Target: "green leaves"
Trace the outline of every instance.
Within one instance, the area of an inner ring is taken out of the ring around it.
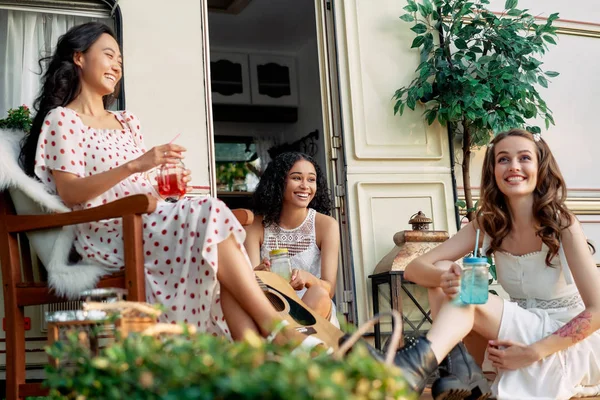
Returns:
[[[411,14],[405,14],[401,16],[400,19],[406,22],[411,22],[415,21],[415,19],[413,15]]]
[[[266,342],[255,336],[240,342],[233,342],[207,334],[173,336],[158,338],[134,334],[101,350],[99,356],[93,356],[88,348],[81,344],[75,332],[71,332],[65,342],[56,342],[48,351],[56,358],[72,361],[68,367],[48,367],[46,384],[50,390],[50,399],[82,398],[114,400],[119,399],[251,399],[292,400],[311,399],[400,398],[413,399],[399,369],[388,367],[368,355],[366,349],[359,345],[346,357],[338,361],[322,352],[312,356],[308,354],[291,354],[292,344],[281,346]]]
[[[552,113],[538,93],[539,87],[548,88],[549,79],[559,76],[557,71],[543,71],[541,58],[550,46],[556,43],[556,29],[552,23],[558,18],[558,14],[553,14],[541,24],[526,10],[519,9],[517,0],[505,0],[506,14],[496,15],[486,8],[490,1],[447,0],[423,1],[420,6],[413,0],[409,0],[404,9],[411,13],[409,17],[400,17],[411,24],[410,29],[416,35],[411,44],[411,48],[419,49],[421,61],[411,82],[394,93],[394,114],[402,114],[406,107],[416,110],[420,108],[427,123],[431,124],[436,120],[442,124],[460,125],[465,122],[469,124],[475,145],[487,144],[491,132],[498,132],[516,127],[524,127],[528,119],[542,117],[547,125],[553,124]],[[434,29],[438,29],[442,36],[441,44],[436,39]]]
[[[417,48],[421,46],[424,42],[425,39],[424,36],[417,36],[413,41],[411,47],[412,48]]]
[[[426,32],[428,30],[426,25],[422,23],[418,23],[411,28],[412,31],[418,34],[422,34]]]
[[[14,129],[23,131],[28,133],[31,128],[32,120],[30,110],[26,105],[22,105],[15,109],[9,109],[7,118],[3,119],[0,119],[0,128],[5,129]]]

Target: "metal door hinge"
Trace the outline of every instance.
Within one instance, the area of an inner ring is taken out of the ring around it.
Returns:
[[[337,149],[341,148],[341,136],[339,136],[335,135],[337,136],[332,136],[332,145],[331,143],[332,148],[336,148]]]
[[[335,186],[334,192],[334,196],[339,197],[345,197],[345,187],[343,184],[339,184]]]
[[[344,290],[343,295],[343,302],[346,303],[350,303],[354,302],[354,294],[352,290]]]

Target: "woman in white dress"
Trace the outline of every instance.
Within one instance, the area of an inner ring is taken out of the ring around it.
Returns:
[[[291,259],[292,273],[290,284],[307,305],[334,324],[339,327],[335,306],[332,300],[335,289],[340,241],[337,221],[329,216],[331,208],[331,200],[325,178],[316,162],[307,155],[295,152],[286,152],[278,156],[268,166],[262,176],[253,198],[253,210],[257,216],[251,226],[247,228],[247,234],[245,245],[250,259],[256,270],[269,270],[269,251],[278,248],[287,248]]]
[[[600,277],[579,222],[565,205],[566,191],[564,180],[549,147],[541,137],[522,130],[512,130],[494,137],[486,153],[483,168],[480,207],[477,218],[444,243],[410,263],[405,272],[406,279],[428,288],[434,321],[428,334],[397,353],[396,361],[415,390],[422,390],[427,379],[440,363],[440,377],[432,387],[434,398],[487,398],[490,394],[480,371],[460,342],[472,329],[490,341],[487,350],[489,359],[499,372],[491,388],[494,396],[500,399],[560,399],[600,393]],[[495,256],[499,282],[511,298],[506,301],[497,296],[491,296],[486,304],[461,306],[450,301],[460,290],[461,267],[454,262],[473,250],[477,228],[483,232],[483,254]]]

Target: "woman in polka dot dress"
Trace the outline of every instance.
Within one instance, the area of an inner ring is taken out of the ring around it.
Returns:
[[[115,97],[122,74],[122,60],[119,47],[111,30],[101,23],[87,23],[73,28],[59,39],[55,53],[47,61],[47,69],[43,77],[43,89],[35,104],[37,111],[31,131],[23,145],[21,159],[27,174],[38,177],[72,209],[87,209],[134,194],[158,195],[143,173],[158,166],[179,161],[183,156],[184,148],[175,144],[157,146],[147,151],[144,147],[139,120],[129,112],[112,112],[105,109],[106,100]],[[170,322],[183,321],[198,326],[202,331],[231,336],[231,325],[237,333],[249,328],[265,336],[278,323],[279,318],[257,285],[243,246],[245,232],[229,209],[220,200],[185,198],[176,203],[159,202],[156,211],[143,217],[143,227],[147,301],[162,303],[166,309],[164,320]],[[74,247],[81,256],[106,267],[108,271],[121,268],[124,263],[122,232],[120,219],[114,219],[78,225]],[[304,338],[294,331],[285,329],[279,339]],[[185,171],[185,183],[190,181],[189,171]]]

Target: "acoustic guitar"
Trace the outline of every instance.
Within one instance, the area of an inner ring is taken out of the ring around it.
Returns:
[[[297,295],[295,291],[286,280],[273,272],[263,271],[255,271],[256,280],[270,302],[281,317],[289,322],[291,327],[295,329],[299,332],[306,335],[313,335],[335,350],[339,347],[338,340],[345,334],[326,319],[310,309]]]

